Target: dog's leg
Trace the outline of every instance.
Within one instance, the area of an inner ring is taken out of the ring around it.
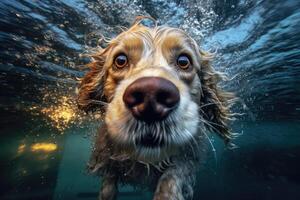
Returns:
[[[195,180],[195,176],[193,168],[191,166],[185,165],[185,166],[173,168],[168,169],[160,178],[155,192],[153,200],[183,200],[192,199],[193,195],[193,188],[192,190]]]
[[[117,179],[114,177],[103,177],[102,185],[101,188],[99,196],[99,200],[115,200],[117,195]]]

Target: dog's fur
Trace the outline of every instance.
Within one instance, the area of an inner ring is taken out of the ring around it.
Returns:
[[[227,122],[230,114],[229,110],[231,94],[221,90],[217,85],[221,77],[210,65],[211,55],[199,49],[195,41],[180,29],[161,26],[150,27],[142,26],[139,20],[128,29],[109,42],[107,48],[101,50],[92,56],[93,60],[89,65],[90,71],[85,75],[80,84],[78,102],[79,108],[89,112],[98,108],[103,109],[105,116],[105,121],[98,135],[89,165],[90,169],[103,177],[102,188],[100,192],[100,200],[116,199],[117,183],[126,183],[142,185],[155,189],[154,199],[158,200],[167,199],[192,199],[195,176],[195,171],[204,154],[204,141],[208,130],[218,133],[226,142],[231,138],[231,134],[227,126]],[[124,104],[122,97],[128,85],[139,78],[148,76],[161,77],[170,81],[178,88],[180,95],[180,104],[164,121],[149,124],[136,120]],[[151,131],[157,139],[165,141],[166,146],[151,148],[135,145],[135,138],[141,137],[147,131]],[[119,69],[114,66],[114,58],[120,53],[126,54],[130,62],[124,69]],[[180,69],[176,64],[176,59],[181,54],[189,55],[192,65],[187,69]]]

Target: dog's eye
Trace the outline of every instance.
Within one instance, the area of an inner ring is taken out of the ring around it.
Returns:
[[[190,58],[189,60],[188,56],[184,55],[180,55],[177,59],[177,65],[182,69],[188,69],[190,65]]]
[[[126,66],[128,62],[127,56],[125,54],[121,54],[119,55],[115,58],[114,63],[117,68],[122,68]]]

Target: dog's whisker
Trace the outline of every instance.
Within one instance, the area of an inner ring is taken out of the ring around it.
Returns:
[[[164,161],[160,162],[159,163],[158,165],[159,167],[163,172],[164,168],[163,165],[162,167],[163,162]]]
[[[218,165],[217,158],[217,153],[215,148],[211,140],[208,135],[207,135],[205,130],[204,129],[203,133],[209,142],[210,146],[211,146],[214,157],[215,163],[215,168],[216,170]]]
[[[147,174],[149,177],[150,173],[150,164],[148,163],[143,163],[146,165],[147,170]]]
[[[208,127],[217,132],[218,132],[218,131],[215,127],[211,125],[211,122],[209,122],[203,118],[201,117],[199,117],[199,119],[200,121],[208,126],[210,126]]]
[[[200,109],[198,109],[201,113],[201,114],[206,115],[204,116],[208,118],[209,116],[208,117],[207,113],[205,113],[202,109],[198,107]]]
[[[192,141],[188,141],[188,145],[190,148],[192,152],[193,157],[196,157],[196,154],[193,146],[193,142]]]
[[[197,148],[197,153],[199,153],[198,144],[196,140],[192,134],[188,131],[187,132],[191,138],[192,139],[188,141],[189,143],[189,145],[192,151],[193,156],[196,157],[197,157],[194,147],[195,145]]]
[[[206,119],[206,122],[212,125],[214,125],[218,126],[222,128],[225,128],[225,126],[214,122],[209,121],[209,123]]]
[[[219,103],[213,102],[210,103],[204,104],[198,107],[200,109],[204,107],[210,106],[211,105],[215,105]]]
[[[173,166],[174,164],[172,160],[171,161],[171,157],[169,157],[168,156],[167,161],[169,165],[169,166]]]
[[[163,134],[159,134],[159,144],[161,144],[163,140]]]
[[[108,103],[103,101],[97,100],[89,100],[89,104],[90,103],[98,104],[104,106],[108,106]]]
[[[162,173],[164,170],[162,169],[158,166],[154,164],[151,166],[155,167],[158,171]]]

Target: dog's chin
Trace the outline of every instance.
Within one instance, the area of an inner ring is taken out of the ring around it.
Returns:
[[[172,115],[168,117],[164,120],[154,122],[149,124],[139,120],[135,119],[132,115],[130,116],[127,124],[128,132],[123,134],[129,135],[126,141],[121,141],[124,145],[124,142],[128,145],[130,145],[133,150],[131,153],[133,157],[140,161],[147,162],[158,162],[168,158],[173,155],[178,154],[179,149],[185,146],[192,142],[193,138],[196,133],[197,128],[191,128],[196,125],[190,126],[182,121],[183,119],[180,117],[179,113],[175,111]]]
[[[161,139],[157,138],[151,134],[148,134],[148,135],[140,137],[139,139],[136,139],[134,143],[135,143],[134,148],[135,149],[134,153],[134,157],[141,161],[148,162],[155,162],[163,160],[167,158],[176,153],[177,149],[175,145],[174,147],[170,142],[168,142],[166,138],[162,137]],[[166,144],[169,143],[169,146]]]
[[[139,139],[136,139],[135,144],[138,146],[149,148],[162,148],[164,147],[166,142],[165,140],[166,139],[162,137],[161,140],[159,137],[155,137],[154,135],[150,133],[147,133],[144,135]]]

